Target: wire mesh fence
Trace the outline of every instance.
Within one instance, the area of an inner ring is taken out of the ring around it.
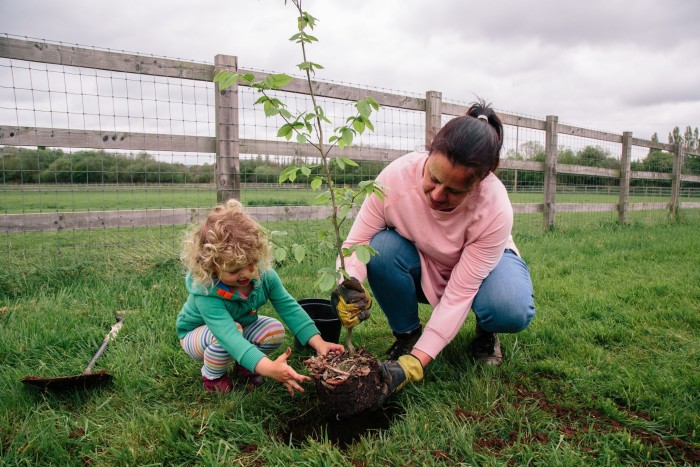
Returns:
[[[327,216],[327,208],[316,203],[316,194],[303,176],[294,183],[278,184],[279,172],[290,163],[319,164],[318,155],[306,145],[276,137],[282,120],[267,117],[255,102],[260,95],[253,87],[237,86],[233,121],[235,154],[222,154],[217,127],[221,125],[212,65],[0,36],[0,227],[4,256],[59,255],[71,257],[80,252],[129,250],[155,241],[168,244],[178,243],[184,226],[216,204],[222,166],[233,163],[240,199],[261,221],[298,220],[317,222]],[[700,163],[696,149],[580,128],[546,119],[498,111],[506,127],[499,176],[508,189],[516,216],[516,233],[535,234],[552,228],[567,229],[612,222],[666,222],[680,213],[696,216],[700,209]],[[432,122],[442,124],[465,111],[469,104],[443,100],[437,116],[426,97],[353,85],[318,83],[318,100],[331,122],[325,131],[344,124],[357,98],[371,95],[383,105],[373,117],[375,131],[359,135],[342,155],[354,159],[359,165],[333,174],[335,183],[353,186],[364,180],[373,179],[386,164],[406,153],[425,149]],[[312,104],[302,85],[290,91],[272,91],[293,112],[308,110]]]

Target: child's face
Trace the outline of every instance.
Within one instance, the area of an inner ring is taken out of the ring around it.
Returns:
[[[241,267],[236,267],[226,270],[222,270],[216,271],[220,281],[226,285],[233,288],[238,288],[247,286],[254,278],[258,277],[258,270],[257,261]]]

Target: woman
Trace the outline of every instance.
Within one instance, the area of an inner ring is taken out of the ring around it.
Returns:
[[[377,177],[377,181],[385,186],[385,200],[370,195],[363,204],[343,246],[368,244],[378,252],[366,265],[353,256],[346,259],[346,270],[354,280],[345,281],[334,292],[337,303],[340,296],[339,316],[348,316],[341,308],[346,303],[371,303],[360,284],[367,278],[377,301],[385,314],[396,340],[387,353],[388,361],[382,365],[390,394],[407,382],[422,380],[423,370],[458,333],[470,310],[474,310],[477,322],[475,338],[470,347],[471,354],[482,363],[496,365],[501,364],[502,356],[497,333],[516,333],[527,327],[535,313],[531,278],[527,266],[521,258],[512,238],[513,212],[505,187],[494,174],[498,166],[503,137],[502,123],[491,107],[480,101],[471,105],[465,116],[454,118],[439,131],[427,152],[410,153],[389,164]],[[418,302],[431,304],[433,311],[423,330],[418,315]],[[357,324],[357,316],[367,316],[360,306],[353,322],[343,320],[347,328]]]

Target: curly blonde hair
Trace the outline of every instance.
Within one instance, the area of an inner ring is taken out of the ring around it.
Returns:
[[[230,199],[223,205],[219,205],[214,208],[202,224],[190,233],[184,242],[184,246],[181,256],[182,261],[191,274],[195,282],[205,287],[212,287],[216,278],[216,270],[230,270],[239,268],[251,263],[256,263],[261,270],[269,267],[271,257],[269,241],[266,231],[259,223],[244,211],[240,202],[234,199]]]

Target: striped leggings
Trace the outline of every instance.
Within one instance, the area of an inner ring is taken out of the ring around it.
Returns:
[[[201,375],[209,379],[215,379],[225,375],[228,365],[234,360],[219,343],[216,338],[205,324],[187,333],[180,341],[181,346],[187,354],[197,360],[203,360]],[[239,330],[247,340],[253,344],[264,353],[268,355],[281,345],[285,336],[284,328],[278,320],[265,316],[258,316],[257,320],[244,328],[239,323],[235,323]]]

